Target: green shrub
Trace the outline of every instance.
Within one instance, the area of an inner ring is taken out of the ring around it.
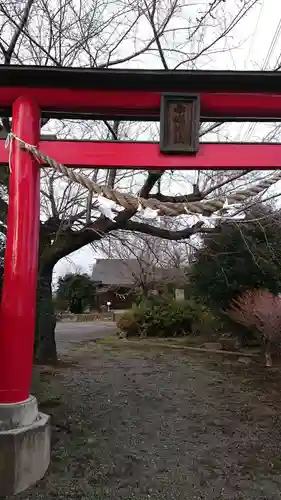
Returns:
[[[281,212],[262,204],[252,208],[248,213],[245,220],[241,226],[234,221],[219,222],[217,228],[217,232],[205,234],[202,240],[202,244],[194,253],[194,261],[189,270],[189,278],[191,290],[195,298],[209,307],[217,313],[222,309],[228,308],[232,300],[249,290],[266,289],[277,295],[281,290],[281,269],[280,265],[281,255]]]
[[[152,296],[138,301],[138,303],[133,305],[132,309],[124,314],[119,320],[117,324],[118,328],[128,337],[132,336],[161,337],[166,337],[179,336],[197,333],[198,326],[206,319],[207,310],[196,302],[191,300],[179,301],[173,300],[169,297]]]

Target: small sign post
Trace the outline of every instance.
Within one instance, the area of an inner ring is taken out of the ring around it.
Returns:
[[[175,299],[178,301],[183,301],[185,298],[184,289],[175,289]]]

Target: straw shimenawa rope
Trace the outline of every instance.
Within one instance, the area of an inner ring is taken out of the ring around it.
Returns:
[[[158,211],[158,215],[167,216],[177,216],[191,212],[197,214],[211,214],[223,208],[225,203],[225,197],[220,197],[214,200],[198,201],[182,203],[162,202],[156,199],[151,199],[137,198],[130,194],[111,189],[106,186],[102,186],[94,182],[84,175],[76,172],[57,162],[40,151],[34,146],[26,143],[17,137],[13,135],[14,139],[18,140],[22,148],[32,154],[40,164],[45,163],[74,182],[78,183],[90,191],[111,200],[123,208],[137,211],[140,207],[147,208]],[[244,190],[238,191],[227,197],[228,204],[242,203],[252,196],[258,195],[281,179],[281,171],[271,175],[267,178]]]

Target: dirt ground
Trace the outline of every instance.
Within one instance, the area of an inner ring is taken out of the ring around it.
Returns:
[[[281,369],[267,371],[264,367],[254,362],[249,365],[226,358],[220,355],[214,357],[177,351],[143,348],[135,349],[121,340],[120,347],[90,343],[75,349],[69,362],[55,369],[36,367],[34,375],[34,389],[41,404],[41,411],[51,414],[53,441],[52,464],[46,477],[36,486],[15,498],[19,500],[63,499],[90,500],[137,500],[141,499],[160,500],[208,500],[233,499],[281,500]]]

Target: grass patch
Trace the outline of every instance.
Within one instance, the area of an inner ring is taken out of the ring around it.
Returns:
[[[94,343],[100,345],[114,349],[160,350],[165,350],[163,351],[172,350],[179,351],[182,353],[203,354],[206,356],[211,356],[216,355],[233,358],[234,359],[241,357],[250,357],[255,359],[259,357],[257,354],[252,352],[238,351],[229,351],[210,349],[193,345],[187,345],[178,339],[171,338],[169,339],[149,338],[124,339],[120,339],[113,337],[107,337],[109,338],[99,339]],[[93,342],[88,345],[88,350],[92,350]]]

